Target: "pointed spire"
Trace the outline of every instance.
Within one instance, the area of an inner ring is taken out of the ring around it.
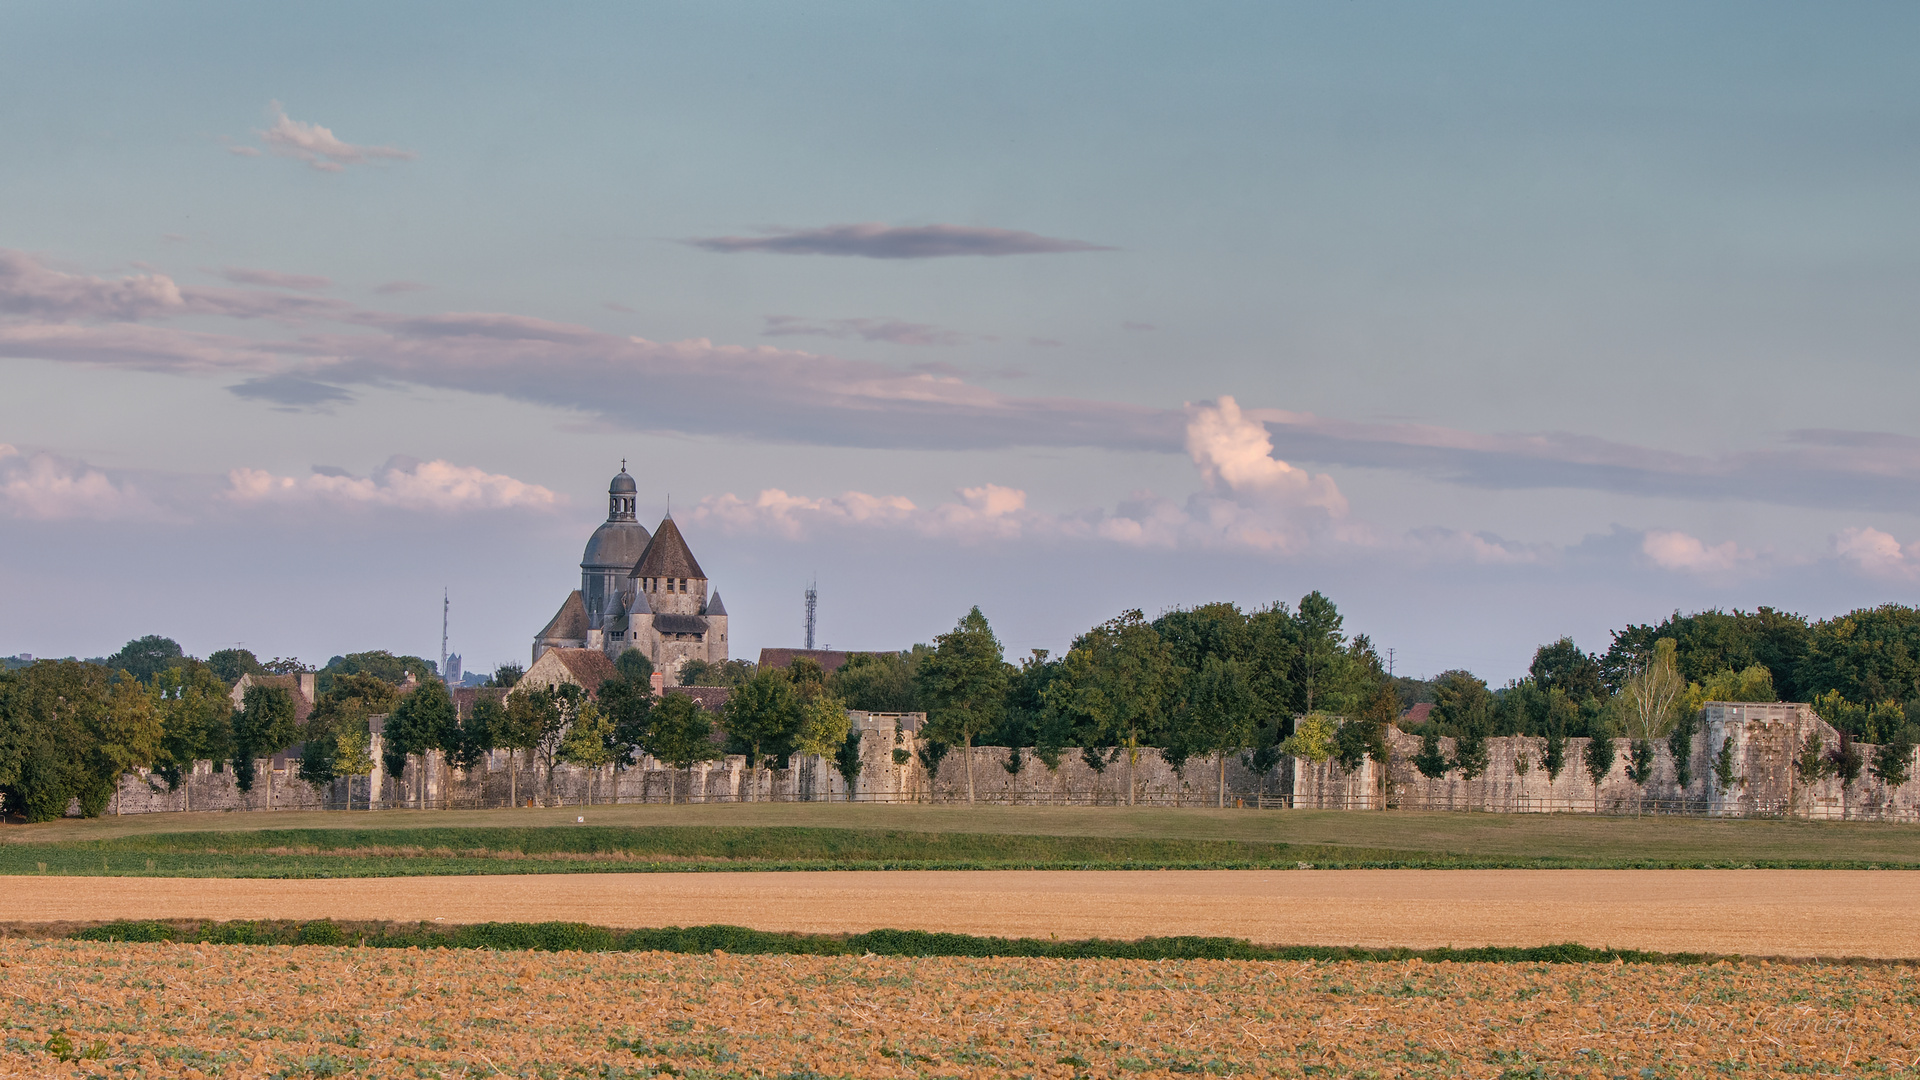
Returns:
[[[716,616],[725,617],[727,613],[719,593],[716,591],[712,593],[705,610],[703,614],[710,616]]]
[[[629,576],[633,578],[650,577],[665,577],[703,580],[707,577],[692,554],[673,519],[667,516],[660,524]]]

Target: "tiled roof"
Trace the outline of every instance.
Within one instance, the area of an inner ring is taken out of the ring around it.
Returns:
[[[676,694],[692,698],[704,710],[711,713],[719,713],[731,692],[731,687],[677,686],[665,688],[664,694]]]
[[[535,639],[541,641],[551,641],[586,640],[588,632],[589,621],[580,590],[573,590],[554,617]]]
[[[1409,708],[1401,717],[1401,722],[1405,724],[1417,724],[1427,722],[1434,707],[1432,703],[1417,703]]]
[[[673,519],[667,518],[661,522],[629,576],[634,578],[647,577],[664,577],[705,579],[706,575],[693,556]]]
[[[455,687],[450,690],[459,718],[466,719],[471,717],[475,701],[484,696],[490,696],[496,699],[503,698],[506,693],[505,689],[493,687]]]
[[[759,667],[787,668],[798,658],[810,658],[819,664],[824,674],[830,674],[845,664],[851,657],[863,654],[858,651],[841,651],[780,648],[762,648],[758,663]]]
[[[612,660],[600,649],[560,648],[549,652],[588,693],[595,695],[602,681],[616,676],[616,669]]]

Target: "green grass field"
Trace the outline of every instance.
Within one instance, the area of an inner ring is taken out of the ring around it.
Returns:
[[[167,814],[65,821],[0,829],[0,875],[36,874],[301,877],[696,870],[1190,868],[1267,867],[1595,868],[1642,867],[1920,868],[1920,827],[1863,823],[1447,813],[811,804],[643,805],[531,810]]]

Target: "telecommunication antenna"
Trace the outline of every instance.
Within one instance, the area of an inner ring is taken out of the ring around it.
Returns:
[[[1390,678],[1393,677],[1394,667],[1394,648],[1388,648],[1389,672]]]
[[[440,664],[438,670],[443,682],[447,680],[448,640],[448,624],[450,609],[450,595],[443,586],[443,626],[442,643],[440,653]]]
[[[817,596],[817,577],[814,582],[810,583],[805,592],[805,648],[813,651],[815,643]]]

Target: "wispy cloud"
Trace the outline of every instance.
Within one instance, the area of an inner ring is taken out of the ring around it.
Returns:
[[[756,252],[782,254],[849,256],[884,259],[914,259],[965,256],[997,256],[1104,251],[1115,249],[1083,241],[1049,237],[1026,231],[938,224],[914,227],[895,227],[877,223],[834,225],[811,229],[773,229],[754,237],[728,236],[690,239],[684,242],[706,250],[724,253]]]
[[[764,315],[763,337],[808,336],[839,339],[856,339],[919,346],[939,346],[962,345],[978,337],[928,324],[876,318],[852,318],[817,321],[786,315]]]
[[[290,119],[280,102],[274,101],[270,106],[274,121],[270,127],[256,132],[268,151],[275,155],[301,161],[318,171],[341,172],[346,166],[385,161],[408,161],[417,158],[414,153],[393,146],[352,144],[340,139],[328,128],[318,124]],[[230,152],[254,157],[259,152],[251,147],[233,146]]]
[[[504,475],[441,460],[425,461],[396,456],[369,477],[357,477],[337,468],[316,466],[312,474],[302,477],[279,476],[267,471],[248,468],[234,469],[229,475],[228,498],[241,503],[299,503],[319,501],[346,504],[447,512],[490,510],[551,510],[563,501],[551,490]]]
[[[320,276],[284,273],[263,269],[236,267],[223,267],[220,275],[232,283],[298,291],[321,291],[331,288],[333,283],[330,279]]]
[[[37,520],[146,518],[156,516],[156,508],[133,488],[115,483],[103,472],[85,464],[44,452],[28,454],[11,445],[0,443],[0,510],[11,516]]]
[[[423,283],[401,280],[382,283],[375,286],[373,292],[382,295],[396,295],[431,290],[432,286]]]
[[[354,400],[354,395],[343,388],[290,375],[271,375],[253,378],[228,387],[229,392],[246,399],[271,402],[283,411],[322,411],[333,405],[349,403]]]

